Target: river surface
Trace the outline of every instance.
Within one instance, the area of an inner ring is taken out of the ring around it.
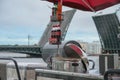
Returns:
[[[25,54],[19,53],[5,52],[0,52],[0,57],[14,57],[14,58],[18,63],[18,64],[22,65],[23,63],[23,65],[28,64],[40,64],[42,67],[44,65],[45,67],[46,64],[43,60],[42,58],[27,58],[27,55]],[[94,61],[95,63],[95,70],[98,74],[99,72],[99,57],[97,56],[88,56],[88,59],[90,59]],[[90,61],[90,66],[91,68],[92,64]],[[42,66],[42,64],[43,64],[43,65]],[[93,71],[94,71],[94,70],[93,69]]]

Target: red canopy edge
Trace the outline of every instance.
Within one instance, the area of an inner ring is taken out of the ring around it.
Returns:
[[[79,9],[79,10],[84,10],[84,11],[93,11],[94,10],[94,11],[98,11],[109,7],[115,5],[115,4],[119,4],[120,3],[120,0],[63,0],[63,4],[64,6],[67,6],[72,8]],[[56,0],[48,0],[49,2],[55,2]],[[87,6],[86,4],[88,4]],[[91,9],[91,8],[93,8]],[[92,10],[92,9],[94,9]]]

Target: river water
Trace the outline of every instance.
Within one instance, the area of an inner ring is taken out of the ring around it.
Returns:
[[[5,52],[0,52],[0,57],[14,57],[14,58],[17,62],[20,68],[21,77],[24,79],[22,80],[24,80],[26,67],[30,66],[35,67],[37,67],[46,68],[47,64],[44,62],[42,58],[27,58],[27,56],[28,55],[19,53]],[[15,67],[13,67],[14,65],[12,61],[6,61],[5,62],[7,62],[7,80],[13,80],[17,79],[17,75],[15,71]],[[89,73],[92,74],[99,75],[99,57],[97,56],[88,56],[88,59],[90,59],[94,61],[95,63],[95,69],[94,70],[90,70]],[[5,61],[2,60],[0,60],[0,63],[3,62]],[[90,68],[92,65],[92,63],[90,63]]]
[[[22,64],[20,65],[25,64],[23,65],[28,64],[40,64],[42,67],[43,65],[46,66],[46,64],[43,60],[42,58],[27,58],[27,56],[28,55],[19,53],[5,52],[0,52],[0,57],[14,57],[14,59],[19,63],[17,64]],[[93,60],[95,63],[95,70],[99,71],[99,56],[88,56],[88,59]],[[92,64],[90,61],[90,69],[92,65]],[[97,71],[97,73],[98,73],[98,72]]]

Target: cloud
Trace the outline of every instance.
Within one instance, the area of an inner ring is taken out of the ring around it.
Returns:
[[[20,40],[20,41],[17,39],[22,38],[26,38],[28,34],[33,36],[37,37],[36,43],[37,42],[38,42],[41,35],[46,27],[46,26],[49,21],[49,17],[51,12],[49,11],[51,11],[47,6],[47,5],[51,4],[43,1],[35,0],[33,0],[35,1],[31,0],[2,0],[2,3],[0,3],[0,29],[1,27],[0,32],[0,38],[3,37],[5,38],[1,40],[3,41],[9,41],[11,42],[16,40],[9,40],[9,39],[7,40],[7,37],[11,37],[17,40],[15,41],[19,43],[20,43],[21,39]],[[0,41],[0,43],[4,43],[2,42]],[[22,41],[24,41],[23,39]]]
[[[65,40],[80,40],[88,42],[96,41],[100,41],[99,40],[98,34],[90,33],[84,33],[78,32],[80,33],[71,33],[73,34],[69,33],[68,33]],[[88,36],[88,34],[89,34],[89,35]]]
[[[94,23],[92,19],[92,15],[93,16],[96,14],[94,13],[88,12],[90,13],[82,11],[77,11],[77,12],[74,17],[71,24],[69,29],[68,30],[68,35],[67,33],[66,38],[67,40],[72,39],[77,39],[78,40],[79,39],[84,41],[93,41],[96,40],[94,39],[99,40],[97,31]],[[69,36],[72,35],[72,37]],[[89,36],[89,40],[88,39]]]
[[[1,45],[5,45],[5,44],[9,45],[10,44],[15,45],[16,44],[23,45],[27,45],[28,44],[28,40],[26,36],[26,38],[17,38],[3,37],[2,39],[2,36],[0,40],[1,44]],[[31,44],[37,44],[38,43],[38,39],[32,38],[29,40],[30,45]]]
[[[24,26],[22,25],[26,26],[30,26],[39,27],[49,21],[49,13],[50,11],[47,6],[45,2],[37,0],[32,1],[34,0],[6,0],[4,1],[3,1],[2,5],[2,9],[0,9],[1,10],[0,17],[1,17],[0,19],[0,23],[6,25],[15,25],[15,26],[19,25]]]

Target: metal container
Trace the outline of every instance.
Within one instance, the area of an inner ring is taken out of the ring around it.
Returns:
[[[99,64],[100,72],[102,74],[104,74],[104,72],[110,69],[118,69],[119,67],[119,58],[118,54],[101,54],[99,57],[99,62],[100,66]]]
[[[63,71],[74,72],[83,73],[85,70],[81,61],[81,59],[75,58],[74,59],[68,58],[54,57],[56,58],[52,58],[52,69],[55,70]]]

